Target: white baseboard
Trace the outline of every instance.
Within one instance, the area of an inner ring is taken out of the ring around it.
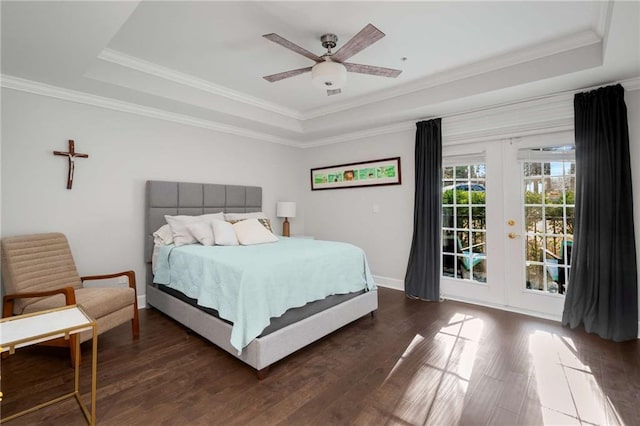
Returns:
[[[534,317],[544,319],[561,322],[561,316],[550,315],[527,310],[521,309],[515,307],[492,303],[462,298],[462,297],[451,296],[446,294],[441,294],[441,298],[447,300],[455,301],[477,305],[486,307],[520,314]]]
[[[375,275],[373,275],[374,280],[377,285],[383,287],[401,291],[404,291],[404,280],[386,277]]]
[[[534,312],[503,305],[484,302],[449,295],[442,293],[441,298],[448,300],[457,301],[502,310],[555,321],[561,321],[561,317],[557,316],[546,315]],[[373,275],[374,280],[378,286],[401,291],[405,291],[404,284],[404,280],[393,278],[376,275]]]
[[[143,309],[147,307],[146,304],[146,295],[139,295],[137,296],[138,310]]]

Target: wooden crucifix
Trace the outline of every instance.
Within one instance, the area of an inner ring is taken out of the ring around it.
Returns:
[[[84,158],[89,158],[88,154],[76,153],[75,150],[75,144],[73,140],[68,140],[69,148],[69,152],[55,151],[52,153],[55,155],[65,156],[68,157],[68,170],[67,189],[72,189],[74,171],[75,157]]]

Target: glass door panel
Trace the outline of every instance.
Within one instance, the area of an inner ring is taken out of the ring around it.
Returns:
[[[486,164],[476,162],[468,164],[443,167],[442,186],[442,209],[443,213],[442,224],[443,228],[442,241],[442,276],[473,281],[479,283],[486,283],[486,265],[487,261],[486,244]]]
[[[491,305],[503,305],[505,297],[503,279],[501,223],[503,219],[502,148],[502,141],[490,141],[448,147],[444,147],[443,158],[442,191],[442,249],[441,292],[444,297]]]
[[[505,150],[505,159],[508,165],[505,170],[505,213],[515,224],[505,226],[508,265],[506,269],[507,283],[507,304],[521,309],[556,318],[561,316],[566,289],[569,284],[570,257],[573,240],[573,228],[575,189],[575,164],[572,134],[557,134],[522,139],[509,145]]]
[[[507,140],[482,142],[445,148],[443,159],[442,192],[442,266],[441,290],[444,296],[499,307],[507,307],[535,315],[557,319],[561,317],[566,289],[569,285],[570,259],[573,240],[575,185],[575,162],[573,154],[573,133],[567,132]]]

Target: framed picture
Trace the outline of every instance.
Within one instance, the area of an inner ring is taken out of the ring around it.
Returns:
[[[395,157],[376,160],[345,164],[336,165],[311,169],[311,190],[337,189],[369,186],[392,185],[397,185],[401,184],[401,172],[400,157]]]

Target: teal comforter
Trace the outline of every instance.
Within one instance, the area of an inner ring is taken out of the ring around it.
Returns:
[[[196,300],[200,306],[216,309],[221,317],[233,323],[231,343],[239,353],[270,324],[270,318],[280,316],[287,310],[332,295],[375,289],[375,285],[363,251],[357,247],[346,243],[290,238],[281,238],[278,242],[247,246],[213,246],[189,245],[178,247],[172,245],[161,248],[156,264],[154,282],[166,285]]]

